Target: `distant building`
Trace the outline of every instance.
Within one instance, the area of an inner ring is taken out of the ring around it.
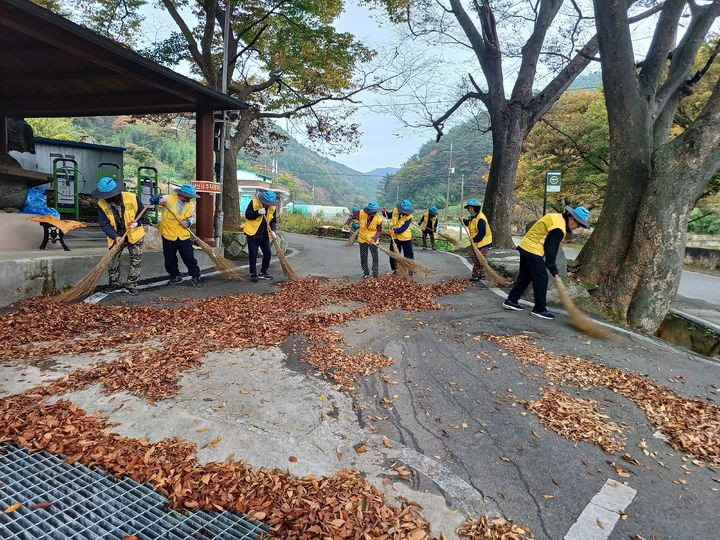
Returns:
[[[74,159],[78,165],[78,193],[90,193],[96,188],[98,180],[104,176],[108,176],[123,179],[123,160],[125,148],[121,147],[101,145],[84,142],[67,141],[40,137],[34,137],[35,153],[11,151],[10,155],[18,161],[23,168],[27,170],[41,172],[53,175],[53,162],[57,159]],[[58,162],[59,167],[71,167],[70,162]]]
[[[291,203],[286,206],[286,211],[299,214],[312,216],[313,215],[317,216],[320,215],[323,217],[332,219],[349,215],[350,211],[347,207],[316,205],[311,205],[303,203]]]
[[[286,187],[277,184],[273,184],[271,177],[257,172],[240,169],[237,172],[241,212],[244,212],[252,200],[254,196],[263,191],[275,191],[280,201],[281,208],[285,202],[290,199],[290,193]]]

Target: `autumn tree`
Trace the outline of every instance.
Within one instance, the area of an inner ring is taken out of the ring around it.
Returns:
[[[347,33],[338,32],[333,25],[343,10],[345,0],[158,0],[157,5],[168,13],[177,29],[167,38],[143,52],[164,64],[173,66],[188,60],[197,75],[209,86],[220,90],[226,77],[228,93],[248,104],[248,108],[236,112],[238,118],[228,123],[230,129],[225,143],[223,205],[225,223],[232,229],[241,225],[240,205],[236,172],[237,156],[243,147],[247,152],[259,151],[283,138],[274,129],[273,120],[288,118],[304,126],[309,140],[322,144],[326,153],[355,146],[359,137],[358,125],[351,121],[352,107],[317,107],[329,102],[350,104],[361,90],[380,87],[387,81],[378,79],[370,70],[361,73],[359,69],[373,58],[374,53]],[[109,27],[122,36],[118,24],[125,20],[122,30],[133,29],[141,6],[149,4],[148,0],[81,0],[83,21],[99,31]],[[223,32],[226,10],[230,13],[230,34],[227,46],[229,61],[227,73],[222,70]],[[366,0],[367,4],[398,7],[400,0]]]
[[[720,13],[720,2],[702,3],[691,0],[665,0],[649,48],[639,65],[627,12],[627,0],[595,0],[594,8],[610,132],[610,152],[607,196],[596,229],[580,255],[582,276],[599,285],[598,296],[635,328],[654,332],[665,316],[677,290],[684,251],[689,213],[720,166],[720,83],[716,78],[704,104],[677,130],[675,120],[684,100],[694,93],[716,59],[717,45],[701,69],[694,69],[695,59],[709,31]],[[681,22],[685,17],[684,33],[680,34]]]
[[[459,0],[420,0],[412,3],[407,12],[408,26],[412,35],[435,46],[456,47],[473,53],[481,77],[469,74],[453,104],[441,114],[435,114],[430,106],[425,106],[430,125],[436,129],[439,141],[446,122],[467,103],[478,102],[486,109],[490,122],[486,129],[492,133],[493,156],[483,208],[493,227],[494,244],[504,247],[512,247],[511,224],[515,180],[523,142],[532,128],[592,60],[598,51],[598,40],[592,34],[592,11],[587,2],[555,0],[474,0],[470,3]],[[648,12],[631,19],[637,21],[657,11],[659,7],[651,7]],[[539,74],[552,73],[550,80],[543,87]],[[514,84],[507,85],[514,76]]]

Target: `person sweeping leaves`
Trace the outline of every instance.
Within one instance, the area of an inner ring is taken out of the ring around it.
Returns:
[[[401,254],[408,259],[414,259],[411,228],[413,207],[411,200],[406,199],[397,204],[391,213],[383,208],[383,215],[387,218],[391,220],[390,233],[391,239],[390,250]],[[397,273],[396,261],[390,257],[390,265],[393,272]]]
[[[380,214],[380,206],[376,201],[370,201],[364,209],[359,211],[359,218],[358,241],[360,249],[360,260],[364,278],[370,277],[370,272],[368,266],[368,252],[372,257],[372,277],[378,277],[379,268],[378,263],[378,246],[380,237],[382,233],[382,218]]]
[[[470,212],[471,216],[463,219],[463,223],[468,227],[471,242],[476,246],[484,258],[487,256],[488,251],[492,244],[492,233],[487,218],[481,210],[481,204],[476,198],[470,198],[464,208]],[[478,281],[485,278],[485,274],[483,266],[473,250],[474,265],[472,270],[471,281]]]
[[[189,229],[195,221],[195,200],[198,196],[195,187],[190,184],[185,184],[169,195],[156,195],[151,198],[151,203],[160,205],[173,212],[163,211],[159,227],[162,239],[165,268],[170,277],[168,283],[173,286],[182,282],[179,269],[177,256],[178,252],[191,277],[191,282],[194,287],[201,287],[200,269],[194,254],[193,245]]]
[[[356,207],[353,207],[349,216],[343,226],[343,230],[350,232],[356,232],[360,227],[360,220],[359,216],[360,212],[360,208]]]
[[[427,249],[427,238],[429,235],[431,242],[431,249],[436,251],[435,240],[435,233],[437,232],[438,220],[438,209],[432,206],[428,211],[425,212],[419,223],[422,234],[423,251]]]
[[[123,192],[123,185],[110,177],[104,177],[98,182],[97,189],[92,192],[92,196],[98,199],[98,224],[107,237],[109,249],[127,233],[127,237],[122,246],[112,260],[108,268],[110,290],[118,291],[124,290],[131,295],[137,295],[137,283],[141,274],[142,265],[143,242],[145,235],[145,231],[141,224],[150,222],[144,216],[139,222],[136,217],[142,213],[144,208],[138,197],[132,193]],[[130,265],[126,286],[120,284],[120,259],[121,253],[126,247],[129,252]]]
[[[530,228],[517,248],[520,253],[520,266],[518,278],[503,305],[504,309],[520,311],[524,308],[517,302],[529,284],[533,285],[534,305],[531,315],[538,317],[551,320],[555,318],[554,314],[546,309],[546,297],[548,281],[547,272],[549,271],[554,277],[558,275],[558,270],[556,264],[556,257],[562,241],[566,235],[579,227],[589,228],[590,211],[581,206],[574,208],[567,206],[562,213],[553,213],[545,215]]]
[[[275,231],[277,226],[276,213],[276,207],[279,203],[276,193],[272,191],[265,191],[254,197],[245,210],[245,220],[244,231],[247,237],[247,244],[249,259],[250,280],[257,283],[258,279],[274,279],[268,273],[269,266],[271,261],[271,241],[277,238]],[[258,248],[262,251],[262,258],[260,274],[256,272]]]

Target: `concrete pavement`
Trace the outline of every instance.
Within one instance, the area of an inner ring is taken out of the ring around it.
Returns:
[[[720,366],[652,338],[623,335],[618,343],[599,342],[577,334],[562,316],[552,322],[502,310],[500,298],[481,285],[461,295],[442,299],[444,310],[413,313],[393,311],[337,327],[354,350],[372,350],[396,360],[380,374],[360,379],[356,396],[345,395],[301,361],[305,343],[292,339],[279,348],[232,350],[210,355],[201,368],[185,375],[178,396],[153,404],[126,393],[107,397],[95,386],[68,396],[88,411],[101,410],[123,435],[156,439],[177,435],[197,443],[203,460],[219,460],[231,454],[256,466],[277,467],[298,474],[331,474],[345,467],[358,469],[389,496],[404,496],[420,502],[435,531],[453,539],[453,530],[466,514],[498,513],[529,526],[540,539],[561,539],[572,530],[591,531],[594,536],[577,537],[622,539],[635,536],[681,539],[714,538],[720,525],[718,470],[697,466],[666,444],[636,405],[610,391],[562,385],[567,393],[597,400],[603,412],[623,427],[626,449],[640,464],[635,466],[588,443],[574,443],[543,427],[534,415],[524,410],[522,401],[536,399],[543,388],[556,386],[537,368],[525,365],[484,336],[526,333],[536,343],[555,353],[577,356],[645,375],[678,393],[720,404]],[[291,261],[299,274],[360,279],[358,247],[346,248],[343,242],[289,234],[288,243],[294,251]],[[204,289],[182,286],[147,289],[139,296],[111,295],[102,302],[178,305],[177,299],[275,290],[271,283],[229,282],[218,276],[207,278]],[[0,396],[16,392],[92,361],[88,355],[59,357],[54,363],[8,362],[0,368]],[[436,272],[424,282],[469,275],[469,270],[453,255],[418,250],[417,258]],[[606,497],[608,478],[637,492],[630,498],[624,490],[622,508],[604,517],[610,502],[590,505]],[[402,462],[417,472],[404,481],[394,470]],[[638,448],[644,440],[659,460],[647,459]],[[621,463],[630,476],[619,476],[607,461]],[[381,254],[381,270],[389,271],[388,259]],[[363,454],[354,450],[362,443],[369,450]],[[610,517],[622,511],[624,518],[613,522]],[[270,271],[280,278],[280,270],[274,263]],[[393,448],[381,442],[384,434]]]

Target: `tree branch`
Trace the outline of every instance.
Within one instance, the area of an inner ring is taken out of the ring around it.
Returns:
[[[657,24],[654,30],[653,38],[638,78],[646,96],[653,96],[664,72],[668,56],[675,45],[678,23],[686,5],[686,0],[667,0],[664,5]]]
[[[216,0],[205,0],[203,7],[206,13],[203,34],[201,40],[201,52],[206,73],[205,74],[209,86],[216,88],[218,87],[217,75],[212,58],[212,43],[215,32],[215,12],[217,4]]]
[[[609,168],[609,162],[603,158],[599,156],[598,157],[605,167],[602,167],[589,158],[588,154],[574,138],[569,134],[565,132],[545,118],[540,119],[549,127],[567,139],[578,152],[583,159],[600,173],[607,173]]]
[[[440,140],[443,135],[444,122],[469,99],[483,99],[481,95],[476,92],[468,92],[459,98],[454,105],[447,110],[440,118],[432,121],[432,127],[437,131],[436,143]]]
[[[188,48],[194,61],[201,69],[206,78],[207,78],[204,67],[204,60],[192,32],[178,11],[175,4],[172,0],[162,0],[163,4],[187,41]]]

